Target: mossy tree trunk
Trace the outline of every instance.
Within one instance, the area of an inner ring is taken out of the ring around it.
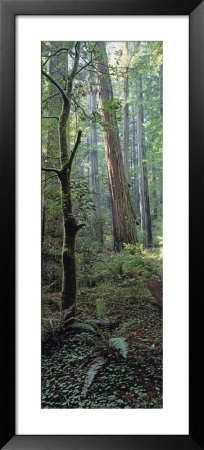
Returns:
[[[73,82],[78,70],[80,51],[80,43],[78,42],[75,46],[75,56],[72,70],[70,76],[67,76],[67,86],[65,91],[62,87],[54,78],[42,69],[42,74],[57,88],[61,95],[62,99],[62,108],[59,120],[59,142],[61,158],[61,169],[43,168],[42,170],[49,172],[55,172],[59,178],[61,186],[61,192],[63,215],[64,234],[63,235],[62,262],[63,269],[62,284],[62,291],[61,295],[62,303],[62,310],[70,309],[70,316],[74,316],[75,312],[76,298],[76,264],[75,257],[76,237],[77,231],[85,224],[77,224],[77,219],[73,216],[70,183],[72,165],[76,152],[81,140],[81,131],[79,131],[75,145],[70,155],[68,155],[67,128],[70,114],[72,87]]]
[[[61,183],[62,201],[63,214],[64,232],[63,240],[62,259],[63,270],[62,285],[62,308],[65,309],[71,308],[70,314],[73,316],[75,312],[76,296],[76,263],[75,259],[76,245],[76,237],[77,231],[85,224],[77,224],[77,220],[73,215],[70,183],[71,179],[71,171],[72,163],[81,139],[81,131],[79,131],[76,143],[68,162],[65,163],[58,175]]]

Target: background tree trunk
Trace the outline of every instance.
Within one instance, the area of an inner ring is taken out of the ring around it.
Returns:
[[[136,82],[136,89],[137,111],[137,142],[138,154],[139,176],[138,175],[139,183],[140,206],[141,224],[141,228],[144,234],[144,245],[150,245],[152,241],[151,221],[150,210],[149,194],[148,185],[148,178],[146,158],[146,154],[144,134],[144,124],[143,101],[143,97],[142,76],[140,72],[135,68]]]
[[[123,130],[124,142],[124,164],[127,181],[129,181],[129,105],[127,102],[129,94],[129,84],[128,69],[126,69],[126,72],[124,78],[124,103],[125,101],[123,116],[124,116],[124,120],[123,124],[124,124]]]
[[[90,169],[91,189],[93,190],[96,209],[94,211],[94,223],[93,225],[95,233],[94,232],[95,236],[101,244],[101,248],[103,248],[103,226],[101,220],[101,209],[99,181],[98,161],[97,138],[97,129],[96,124],[91,120],[90,131],[90,137],[89,141],[90,149],[90,153],[91,171]],[[90,114],[93,118],[97,111],[97,91],[95,75],[93,72],[90,72],[89,83],[90,83],[89,106],[90,104]]]

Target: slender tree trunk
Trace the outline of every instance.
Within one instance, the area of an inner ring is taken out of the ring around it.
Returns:
[[[62,254],[63,271],[62,284],[62,292],[61,296],[62,300],[62,306],[63,310],[72,307],[71,314],[73,317],[75,314],[76,296],[77,292],[76,283],[76,263],[75,259],[76,245],[76,237],[77,231],[85,224],[78,225],[73,213],[72,208],[71,189],[70,185],[71,179],[71,170],[74,157],[77,149],[80,143],[81,132],[79,132],[77,141],[69,159],[67,163],[64,164],[58,175],[60,180],[61,186],[62,197],[63,219],[64,230]]]
[[[133,174],[134,172],[133,179],[133,202],[134,206],[137,216],[140,216],[139,195],[138,178],[138,174],[136,173],[136,169],[138,166],[138,156],[136,138],[136,123],[137,122],[133,121],[133,138],[132,143],[133,163]]]
[[[160,115],[162,122],[163,120],[163,65],[160,66],[159,76],[159,80],[160,94]]]
[[[116,116],[114,112],[110,111],[109,105],[113,100],[113,92],[108,67],[108,60],[104,41],[97,44],[99,48],[103,53],[103,61],[97,61],[95,64],[97,71],[100,104],[103,114],[103,118],[105,123],[104,140],[109,181],[112,211],[114,236],[114,248],[116,251],[120,251],[124,243],[130,243],[134,244],[137,242],[136,221],[136,215],[131,202],[128,184],[126,176],[123,162]]]
[[[155,187],[152,193],[153,204],[152,213],[153,220],[156,220],[157,218],[157,192]],[[154,187],[156,184],[156,180],[155,169],[153,166],[152,171],[152,183]]]
[[[68,80],[67,89],[67,99],[63,98],[63,105],[59,123],[60,148],[61,152],[61,160],[62,168],[59,177],[61,184],[62,197],[63,217],[64,230],[62,254],[63,271],[62,284],[62,292],[61,296],[62,302],[62,309],[67,309],[72,307],[71,315],[75,315],[76,296],[77,292],[76,287],[76,262],[75,258],[76,246],[76,236],[78,229],[77,223],[72,211],[71,189],[70,187],[72,163],[78,146],[80,142],[81,133],[80,132],[78,144],[75,151],[70,154],[74,157],[68,159],[68,151],[67,128],[69,119],[71,102],[70,104],[70,99],[72,91],[72,86],[73,78],[78,68],[80,45],[76,49],[74,66],[72,75],[70,80]]]
[[[143,98],[142,75],[135,69],[136,81],[136,88],[137,110],[137,140],[138,156],[139,174],[138,178],[139,182],[140,208],[141,222],[141,228],[144,234],[144,244],[150,245],[152,241],[151,221],[150,210],[149,194],[148,185],[148,178],[146,158],[146,154],[144,134],[144,129],[143,125],[144,123],[143,102]]]
[[[63,244],[62,257],[63,267],[62,290],[62,308],[65,309],[73,307],[71,314],[74,315],[75,313],[76,295],[77,290],[76,281],[76,266],[75,257],[76,245],[77,223],[75,219],[72,215],[72,208],[70,184],[70,170],[68,174],[64,173],[60,175],[61,188],[62,192],[62,201],[63,213],[64,231]]]
[[[127,181],[129,181],[129,105],[127,101],[128,100],[129,92],[129,84],[128,69],[126,69],[126,73],[124,77],[124,103],[125,101],[123,116],[124,120],[123,124],[124,124],[123,132],[124,140],[124,164]]]
[[[80,50],[80,43],[76,43],[75,48],[75,57],[72,71],[67,83],[66,92],[56,80],[42,69],[42,73],[60,92],[62,99],[62,108],[59,120],[59,141],[61,157],[61,169],[59,170],[50,168],[44,169],[45,171],[54,172],[58,175],[60,181],[61,187],[64,233],[63,237],[62,260],[63,269],[62,286],[62,292],[61,296],[63,309],[71,309],[70,314],[73,317],[75,313],[76,297],[76,264],[75,260],[76,238],[77,231],[85,224],[80,224],[78,225],[72,211],[72,205],[70,183],[72,164],[81,139],[81,131],[79,131],[76,143],[70,155],[68,155],[67,128],[69,119],[71,103],[71,97],[73,80],[76,74],[78,69]]]
[[[89,141],[90,147],[91,176],[91,187],[94,193],[95,200],[95,204],[96,208],[94,212],[94,224],[95,236],[99,241],[103,248],[103,226],[101,220],[101,209],[99,181],[98,162],[97,139],[97,130],[96,125],[91,121],[90,132],[90,137]],[[97,92],[95,76],[94,74],[91,74],[89,79],[90,83],[90,94],[89,98],[90,102],[90,115],[94,116],[97,110]]]

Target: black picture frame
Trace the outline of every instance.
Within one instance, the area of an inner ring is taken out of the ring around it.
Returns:
[[[1,244],[2,279],[1,286],[1,366],[1,435],[0,448],[9,449],[82,449],[107,450],[111,449],[144,450],[162,449],[167,450],[198,450],[204,447],[204,434],[203,430],[204,418],[204,397],[202,365],[203,361],[203,306],[202,295],[203,288],[202,277],[203,266],[202,262],[203,238],[203,207],[202,196],[204,192],[204,131],[203,115],[204,109],[204,1],[192,0],[81,0],[75,2],[71,0],[36,0],[0,0],[1,24],[1,45],[0,150]],[[190,209],[189,226],[190,237],[189,254],[190,267],[189,304],[190,319],[189,326],[190,341],[189,346],[190,367],[189,372],[190,385],[189,424],[189,435],[152,435],[135,435],[45,436],[25,436],[15,435],[15,18],[18,15],[189,15],[190,90],[189,139],[190,146],[189,153],[189,205]]]

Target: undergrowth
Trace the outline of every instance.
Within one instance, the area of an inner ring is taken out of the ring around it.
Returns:
[[[78,293],[76,317],[75,323],[66,323],[66,317],[62,316],[59,292],[43,291],[42,312],[42,334],[44,338],[44,343],[42,355],[42,408],[162,408],[162,313],[148,286],[149,282],[156,282],[162,278],[162,262],[160,254],[160,249],[144,250],[141,245],[128,245],[118,254],[108,252],[95,255],[91,253],[85,258],[83,254],[78,254]]]

